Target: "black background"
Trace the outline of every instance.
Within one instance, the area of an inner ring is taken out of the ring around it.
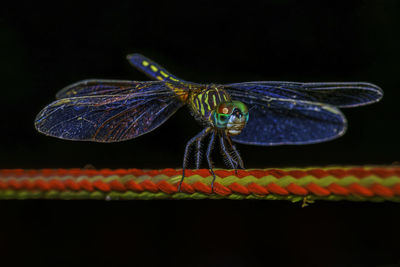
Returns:
[[[158,62],[179,77],[190,81],[223,83],[262,80],[317,81],[367,81],[380,85],[386,94],[381,102],[370,106],[344,110],[349,122],[349,129],[345,136],[327,143],[299,146],[262,147],[238,145],[247,168],[339,165],[396,164],[399,159],[398,124],[400,41],[400,7],[397,1],[276,1],[252,2],[237,1],[212,3],[187,1],[183,3],[142,1],[77,4],[56,1],[52,4],[25,3],[3,6],[0,11],[0,75],[1,83],[0,126],[0,168],[73,168],[91,164],[97,168],[181,168],[185,142],[202,129],[184,107],[155,131],[130,141],[111,144],[73,142],[47,137],[36,132],[33,126],[34,117],[44,106],[52,101],[56,92],[68,84],[89,78],[147,80],[146,76],[133,69],[125,59],[126,54],[139,52]],[[112,266],[126,263],[130,265],[235,266],[391,266],[399,262],[398,247],[400,237],[398,204],[348,203],[317,202],[306,208],[287,202],[255,201],[127,201],[113,202],[91,201],[1,201],[0,207],[0,259],[19,264],[34,262],[47,266],[103,265]],[[223,166],[215,153],[217,166]]]

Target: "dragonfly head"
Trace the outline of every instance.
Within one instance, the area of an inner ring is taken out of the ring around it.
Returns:
[[[216,127],[220,129],[225,129],[226,133],[232,136],[239,135],[245,126],[249,116],[248,110],[245,104],[239,101],[232,101],[230,102],[221,102],[215,109],[211,114],[211,118],[212,124]]]

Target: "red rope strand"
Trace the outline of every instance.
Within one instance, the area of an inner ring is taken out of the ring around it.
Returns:
[[[0,190],[34,190],[47,191],[54,190],[59,191],[70,190],[75,191],[84,190],[90,192],[96,191],[107,192],[113,191],[122,192],[131,191],[139,193],[147,191],[155,193],[160,192],[168,194],[178,193],[177,184],[172,184],[166,180],[162,180],[156,183],[150,180],[145,180],[139,183],[133,180],[123,181],[116,179],[106,182],[100,179],[96,180],[90,180],[84,177],[103,176],[101,177],[130,175],[139,176],[146,175],[151,177],[159,175],[174,176],[181,175],[181,170],[170,169],[160,170],[122,169],[115,170],[105,169],[100,170],[84,169],[47,169],[39,170],[5,169],[0,171]],[[389,187],[379,183],[375,183],[369,186],[364,186],[359,183],[353,183],[347,186],[340,185],[335,182],[323,187],[315,183],[309,183],[303,186],[293,183],[286,186],[281,186],[271,181],[266,187],[253,182],[245,185],[235,182],[225,186],[218,182],[214,182],[214,193],[223,196],[234,194],[248,195],[252,194],[259,195],[265,195],[272,194],[284,196],[293,195],[304,196],[311,194],[322,197],[332,195],[346,196],[355,195],[366,197],[376,196],[389,198],[400,195],[400,183]],[[400,176],[400,168],[391,167],[387,168],[376,168],[320,169],[290,170],[271,169],[267,170],[224,170],[216,170],[216,175],[221,178],[232,176],[239,178],[250,176],[258,179],[268,176],[272,176],[278,179],[287,176],[300,179],[309,175],[319,179],[329,176],[339,179],[350,176],[362,179],[373,175],[382,179]],[[211,194],[211,185],[199,181],[190,184],[183,182],[181,188],[181,192],[192,194],[196,192],[207,194]],[[209,170],[187,170],[185,175],[190,176],[197,175],[203,177],[210,177]],[[64,177],[71,176],[71,178],[63,180],[51,177]],[[42,177],[35,180],[27,180],[31,177]],[[81,177],[76,181],[74,177]]]

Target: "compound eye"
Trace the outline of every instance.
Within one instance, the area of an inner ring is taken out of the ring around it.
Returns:
[[[229,116],[227,115],[219,114],[218,118],[221,123],[223,123],[227,122],[227,121],[229,118]]]
[[[247,106],[243,103],[239,101],[232,101],[233,105],[237,108],[244,114],[248,113],[248,110]]]
[[[232,114],[233,110],[233,105],[231,103],[225,102],[223,103],[222,103],[218,106],[217,113],[221,114],[228,115]]]

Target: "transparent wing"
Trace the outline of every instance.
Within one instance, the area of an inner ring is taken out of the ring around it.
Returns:
[[[165,89],[165,83],[157,81],[140,81],[118,80],[92,79],[87,80],[83,80],[68,86],[59,91],[56,95],[56,98],[59,99],[73,97],[87,96],[106,95],[126,94],[142,92],[148,95],[152,90],[155,94]],[[167,83],[172,85],[174,83]]]
[[[232,98],[237,99],[245,103],[249,109],[249,119],[241,134],[232,138],[236,142],[247,144],[262,145],[267,146],[289,144],[306,144],[326,141],[340,136],[345,132],[347,123],[345,118],[341,112],[336,108],[330,105],[315,102],[277,98],[273,98],[265,96],[247,94],[246,96],[236,94],[232,93]]]
[[[379,101],[383,95],[383,91],[377,86],[371,83],[357,82],[347,82],[339,83],[335,82],[329,83],[300,83],[290,82],[270,81],[262,82],[250,82],[226,84],[226,90],[238,94],[244,95],[248,92],[256,93],[263,96],[267,96],[275,98],[300,100],[325,103],[339,107],[351,107],[363,105]]]
[[[152,82],[148,83],[133,82],[134,86],[123,88],[119,87],[115,89],[100,89],[97,84],[84,87],[77,91],[78,97],[63,98],[55,101],[44,108],[37,116],[35,122],[35,126],[38,131],[51,136],[71,140],[80,140],[102,142],[112,142],[121,141],[134,138],[153,130],[167,120],[183,103],[175,93],[163,82]],[[68,94],[76,86],[64,91],[63,96]]]

